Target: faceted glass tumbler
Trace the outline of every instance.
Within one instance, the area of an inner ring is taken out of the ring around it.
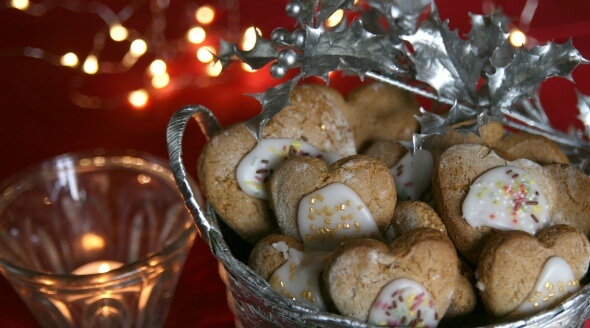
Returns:
[[[149,155],[128,152],[113,154],[97,152],[63,155],[47,161],[4,182],[0,187],[0,270],[24,301],[43,327],[159,327],[163,325],[186,257],[196,237],[196,230],[180,196],[167,162]]]

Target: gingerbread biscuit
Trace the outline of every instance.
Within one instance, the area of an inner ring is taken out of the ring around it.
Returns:
[[[343,239],[362,237],[382,238],[391,220],[396,202],[396,192],[393,178],[385,165],[374,158],[364,155],[353,155],[341,159],[329,166],[324,161],[309,157],[294,157],[280,164],[271,177],[269,184],[271,205],[276,216],[281,232],[295,239],[303,242],[309,247],[327,250],[334,249]]]
[[[379,140],[369,144],[363,152],[363,154],[373,157],[381,161],[388,167],[392,167],[407,153],[407,149],[399,143],[395,141],[385,140]]]
[[[568,164],[569,160],[561,148],[555,143],[549,139],[543,136],[530,133],[520,132],[521,133],[506,134],[491,146],[499,156],[511,161],[520,158],[526,158],[542,165],[549,164]]]
[[[510,162],[500,157],[491,149],[485,146],[473,144],[461,144],[450,148],[442,154],[435,166],[433,178],[433,195],[436,209],[444,223],[451,239],[461,254],[473,263],[477,263],[480,253],[488,239],[498,230],[508,230],[519,229],[533,232],[551,224],[550,213],[556,198],[556,190],[552,179],[541,166],[529,160],[521,159]]]
[[[490,238],[488,243],[482,252],[476,273],[481,297],[487,311],[494,317],[500,317],[507,320],[524,317],[552,307],[556,305],[580,289],[579,281],[586,275],[590,261],[590,241],[580,232],[568,225],[556,225],[539,232],[537,238],[525,232],[519,231],[503,231]]]
[[[454,283],[459,275],[457,255],[449,238],[439,231],[429,228],[417,228],[394,240],[389,246],[381,242],[370,239],[358,239],[347,241],[331,254],[324,270],[324,280],[331,299],[340,313],[377,325],[389,322],[395,322],[402,326],[417,322],[435,325],[444,316],[454,294]]]
[[[197,174],[204,195],[223,221],[241,237],[253,244],[278,228],[267,200],[259,198],[245,192],[238,182],[237,170],[242,161],[255,147],[263,142],[280,138],[288,142],[313,146],[319,151],[350,155],[355,153],[352,133],[343,114],[343,107],[347,106],[342,96],[335,91],[326,87],[314,85],[305,85],[294,89],[291,98],[291,105],[284,109],[272,118],[264,128],[262,141],[258,142],[243,124],[236,124],[214,135],[205,146],[198,160]],[[266,188],[264,180],[260,179],[259,188]],[[264,168],[259,171],[269,171],[273,168]],[[291,155],[291,151],[287,150],[286,156]],[[299,149],[294,153],[304,153]],[[279,151],[272,156],[279,156]],[[294,145],[289,145],[290,150]],[[264,161],[268,159],[258,159]]]
[[[446,228],[442,220],[436,211],[431,206],[424,202],[420,201],[399,201],[396,205],[391,225],[396,236],[400,236],[404,233],[420,227],[427,227],[435,229],[447,234]]]
[[[590,177],[579,169],[571,165],[562,164],[546,165],[544,169],[555,181],[557,189],[557,200],[552,210],[552,218],[555,223],[559,223],[568,224],[583,232],[586,236],[590,236]]]
[[[348,95],[347,100],[349,106],[345,112],[354,135],[356,146],[358,150],[362,150],[371,142],[379,140],[391,140],[395,141],[404,140],[411,140],[413,133],[418,129],[418,123],[414,116],[419,114],[419,105],[412,95],[396,87],[378,82],[374,82],[362,86],[354,90]]]
[[[494,145],[504,136],[505,132],[501,122],[493,121],[478,127],[479,136],[472,133],[468,133],[464,135],[458,132],[453,129],[449,131],[447,135],[441,135],[439,134],[433,135],[424,142],[424,148],[432,152],[435,158],[438,158],[442,152],[451,147],[460,144],[477,144],[484,145],[491,147]]]
[[[302,302],[321,310],[326,311],[331,306],[331,302],[325,296],[325,288],[322,281],[322,274],[328,253],[305,249],[303,244],[285,235],[269,235],[258,242],[251,253],[248,264],[258,275],[267,280],[273,289],[283,296],[296,301]]]
[[[447,235],[446,228],[441,219],[431,206],[426,203],[419,201],[403,201],[397,203],[391,225],[393,229],[395,236],[400,236],[405,233],[418,228],[423,227],[433,228]],[[466,316],[474,310],[477,302],[477,298],[474,289],[474,278],[473,271],[465,261],[459,258],[459,274],[455,283],[455,291],[449,308],[445,317],[445,321],[453,320],[457,320]]]

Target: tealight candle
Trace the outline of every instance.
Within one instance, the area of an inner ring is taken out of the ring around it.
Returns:
[[[71,274],[78,275],[85,275],[103,273],[108,272],[123,266],[123,263],[115,261],[95,261],[83,265],[74,270]]]

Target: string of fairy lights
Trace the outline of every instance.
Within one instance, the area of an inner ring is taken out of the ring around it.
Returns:
[[[104,4],[95,1],[71,0],[43,0],[39,2],[31,2],[27,0],[8,0],[7,9],[15,9],[36,17],[42,16],[54,9],[61,8],[75,13],[90,13],[99,17],[104,23],[104,28],[99,29],[93,37],[93,47],[85,53],[66,51],[60,54],[55,54],[43,49],[32,46],[22,48],[19,55],[44,60],[51,64],[79,71],[85,78],[105,74],[136,74],[136,70],[130,70],[141,62],[144,66],[145,84],[141,89],[127,90],[111,99],[82,93],[76,85],[71,86],[70,100],[80,108],[114,108],[125,105],[135,109],[147,108],[152,100],[158,97],[158,94],[182,89],[194,85],[194,80],[172,75],[168,69],[180,52],[193,51],[195,60],[202,65],[201,75],[207,77],[210,83],[215,83],[215,79],[221,74],[222,66],[215,59],[216,48],[213,44],[218,44],[219,33],[214,33],[221,29],[230,34],[229,38],[237,40],[242,50],[251,50],[256,42],[256,33],[262,35],[263,31],[253,26],[243,29],[239,25],[239,0],[220,0],[215,4],[193,5],[186,8],[194,19],[181,40],[167,40],[165,36],[166,20],[166,12],[170,4],[170,0],[136,0],[116,12]],[[514,46],[523,46],[528,42],[525,32],[534,15],[538,0],[528,0],[521,16],[521,26],[510,31],[510,40]],[[103,60],[101,56],[107,42],[125,43],[129,48],[120,60],[115,62]],[[149,7],[151,14],[151,22],[147,32],[141,32],[125,24],[144,7]],[[326,26],[337,26],[346,15],[340,9],[326,21]],[[220,12],[228,15],[227,26],[216,26]],[[255,72],[247,65],[242,62],[241,69],[245,72]]]

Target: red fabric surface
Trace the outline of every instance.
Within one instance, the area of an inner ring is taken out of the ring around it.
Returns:
[[[89,52],[94,34],[103,24],[93,16],[86,14],[74,14],[65,10],[56,10],[40,17],[26,15],[13,9],[0,8],[0,131],[0,181],[29,165],[63,153],[96,148],[137,149],[167,158],[165,138],[166,125],[173,112],[187,104],[202,104],[213,110],[223,125],[248,118],[259,110],[258,102],[242,94],[259,92],[274,84],[266,69],[252,75],[232,69],[208,86],[193,85],[177,92],[161,95],[144,110],[134,110],[123,104],[110,109],[83,109],[76,106],[69,100],[70,86],[78,75],[72,70],[50,64],[38,59],[10,55],[10,48],[30,46],[41,48],[60,54],[68,51]],[[226,305],[224,287],[217,273],[217,263],[204,242],[198,240],[192,250],[180,280],[166,327],[216,327],[233,326],[233,319]],[[572,35],[574,44],[585,58],[590,58],[590,2],[573,0],[541,1],[528,32],[541,41],[555,40],[562,42]],[[565,131],[571,124],[581,126],[574,118],[577,114],[575,92],[572,84],[564,79],[551,79],[542,87],[542,101],[556,127]],[[291,27],[292,22],[283,11],[287,0],[263,1],[241,0],[239,23],[241,29],[254,24],[261,27],[266,37],[275,26]],[[35,320],[4,278],[0,278],[0,327],[37,327]],[[123,76],[98,76],[84,80],[82,91],[107,97],[123,89],[140,88],[145,77],[141,71]],[[468,12],[479,13],[491,2],[466,0],[437,1],[442,19],[451,19],[451,26],[466,34],[469,29]],[[194,164],[204,141],[194,126],[189,126],[185,140],[185,159],[190,174],[195,174]],[[194,59],[180,56],[169,68],[170,73],[193,71],[195,76],[202,74],[202,68],[195,67]],[[578,68],[573,74],[580,92],[590,96],[590,64]],[[518,20],[525,1],[505,1],[496,1],[512,19]],[[345,92],[359,82],[347,78],[332,80],[332,85]],[[182,20],[168,21],[167,30],[171,35],[182,33]],[[189,1],[172,1],[170,12],[177,14],[185,9]],[[123,5],[116,1],[105,1],[115,10]],[[106,47],[104,53],[117,53],[120,49]],[[136,18],[138,25],[149,15]]]

